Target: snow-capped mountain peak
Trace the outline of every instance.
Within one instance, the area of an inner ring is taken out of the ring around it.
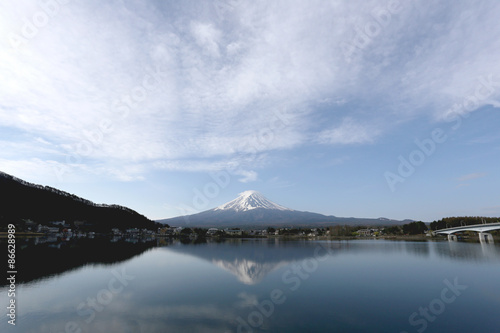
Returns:
[[[292,211],[292,209],[287,208],[274,203],[267,199],[261,194],[256,191],[251,190],[240,193],[237,198],[214,209],[215,211],[226,210],[224,211],[230,210],[238,212],[247,211],[259,208],[270,209],[285,211]]]

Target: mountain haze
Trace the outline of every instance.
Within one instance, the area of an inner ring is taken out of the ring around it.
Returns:
[[[374,219],[328,216],[316,213],[303,211],[299,211],[284,207],[269,200],[257,191],[246,191],[239,194],[237,198],[218,207],[202,212],[196,214],[160,220],[156,221],[162,223],[167,223],[171,225],[199,227],[231,227],[250,226],[261,227],[286,225],[295,226],[314,226],[334,224],[367,225],[379,225],[402,224],[403,221],[392,220],[384,218]]]

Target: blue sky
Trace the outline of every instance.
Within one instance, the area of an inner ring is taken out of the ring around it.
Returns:
[[[500,4],[496,1],[444,1],[428,6],[418,1],[133,1],[109,1],[48,0],[4,2],[0,3],[0,170],[32,182],[53,186],[97,202],[126,205],[156,220],[211,209],[250,189],[258,190],[268,198],[290,208],[340,216],[406,218],[429,221],[448,216],[469,215],[500,216],[499,168],[500,156],[500,64],[498,58],[500,51]]]

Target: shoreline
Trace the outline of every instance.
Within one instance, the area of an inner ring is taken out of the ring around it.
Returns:
[[[407,241],[448,241],[446,236],[441,237],[437,236],[429,237],[425,235],[387,235],[374,237],[346,236],[321,236],[287,235],[249,236],[244,236],[202,237],[206,239],[256,239],[271,239],[294,240],[308,240],[312,241],[319,240],[384,240]],[[54,236],[49,234],[26,232],[20,232],[15,234],[17,238],[28,238]],[[459,240],[462,242],[470,242],[479,243],[479,238],[472,236]],[[163,238],[190,238],[188,237],[171,236],[161,235],[153,235],[154,238],[162,239]],[[113,237],[113,235],[107,234],[97,234],[93,237]],[[9,234],[6,232],[0,232],[0,239],[7,238]],[[151,237],[152,235],[135,235],[131,238],[136,238]],[[493,235],[494,243],[500,242],[500,236]],[[126,235],[122,235],[122,237],[126,237]],[[90,237],[82,237],[86,239]],[[198,237],[195,239],[203,239]]]

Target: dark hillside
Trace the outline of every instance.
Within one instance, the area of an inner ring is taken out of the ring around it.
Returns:
[[[64,221],[68,224],[97,232],[110,230],[114,228],[122,229],[135,227],[152,229],[156,228],[156,223],[128,208],[122,206],[97,204],[85,199],[51,187],[32,184],[7,174],[0,172],[0,228],[4,230],[8,223],[17,223],[23,220],[30,220],[37,224],[47,224],[54,221]]]

